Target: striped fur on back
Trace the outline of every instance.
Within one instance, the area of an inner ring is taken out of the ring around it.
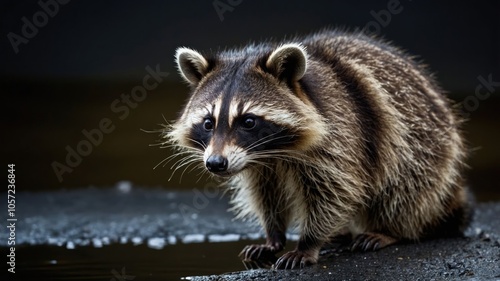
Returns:
[[[256,218],[267,232],[269,245],[280,242],[272,237],[277,233],[284,233],[289,225],[296,224],[301,234],[296,252],[306,252],[310,263],[316,262],[319,247],[332,236],[350,233],[354,236],[365,233],[381,233],[396,240],[416,240],[441,234],[460,234],[468,224],[469,210],[463,176],[466,149],[460,128],[461,121],[453,111],[450,103],[424,67],[398,49],[382,41],[360,34],[326,30],[307,37],[276,43],[251,44],[241,49],[204,54],[185,48],[178,49],[177,60],[181,74],[192,88],[192,92],[180,116],[166,133],[167,142],[187,151],[201,165],[210,162],[213,155],[224,158],[226,166],[215,173],[226,178],[233,195],[233,209],[239,218]]]

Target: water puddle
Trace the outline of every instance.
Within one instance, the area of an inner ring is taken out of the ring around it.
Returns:
[[[245,269],[237,255],[245,245],[264,242],[261,240],[257,240],[214,243],[208,242],[170,245],[160,249],[155,249],[145,244],[140,245],[126,244],[113,244],[98,248],[90,246],[78,247],[72,249],[56,246],[16,246],[16,280],[22,277],[36,277],[36,280],[167,280],[179,280],[183,277],[201,275],[219,274],[227,272],[237,271]]]

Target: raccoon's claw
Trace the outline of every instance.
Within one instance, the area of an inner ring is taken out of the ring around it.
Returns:
[[[275,253],[279,251],[279,249],[277,249],[273,246],[267,245],[248,245],[240,252],[239,256],[247,269],[265,268],[269,268],[277,259]]]
[[[317,258],[305,252],[301,251],[294,250],[286,253],[278,259],[274,266],[275,269],[290,269],[303,268],[310,265],[317,263]]]
[[[373,233],[367,232],[369,233],[364,233],[357,236],[354,240],[351,246],[351,251],[359,250],[366,251],[374,251],[388,246],[399,241],[392,237],[383,234],[377,233]]]
[[[351,246],[350,244],[330,244],[325,247],[321,248],[320,252],[319,253],[320,256],[326,256],[334,254],[343,253],[341,252],[349,251]]]

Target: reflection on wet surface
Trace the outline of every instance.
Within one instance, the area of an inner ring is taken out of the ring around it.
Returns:
[[[101,248],[87,247],[77,247],[71,250],[64,247],[52,246],[20,246],[16,248],[16,278],[23,277],[35,277],[39,280],[169,280],[179,280],[183,277],[199,275],[219,274],[227,272],[239,271],[245,269],[237,255],[245,245],[252,243],[260,243],[264,241],[246,241],[215,243],[198,243],[170,245],[160,250],[150,248],[145,245],[119,244],[108,245]]]

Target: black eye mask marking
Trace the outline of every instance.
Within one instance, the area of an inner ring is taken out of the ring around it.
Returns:
[[[299,138],[299,134],[295,130],[282,126],[278,125],[263,118],[252,114],[245,114],[234,119],[232,127],[227,127],[223,128],[215,126],[215,119],[210,116],[205,116],[202,121],[193,125],[190,134],[190,142],[192,146],[200,150],[204,150],[214,135],[217,136],[218,143],[233,142],[238,146],[247,149],[249,152],[254,151],[260,151],[287,148],[298,142]]]
[[[199,123],[192,126],[190,133],[190,142],[192,146],[201,150],[204,150],[208,144],[213,134],[213,130],[215,126],[215,123],[212,117],[206,117]]]
[[[238,127],[235,127],[236,140],[236,144],[249,150],[250,151],[258,151],[282,148],[289,146],[295,142],[298,136],[293,133],[293,131],[285,127],[277,125],[262,118],[254,115],[249,114],[240,117],[235,120],[235,124],[238,124]]]

